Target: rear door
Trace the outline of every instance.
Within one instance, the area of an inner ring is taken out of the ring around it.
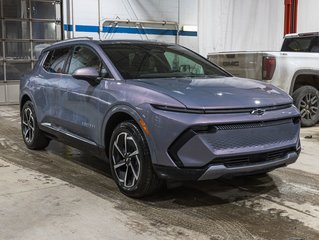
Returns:
[[[61,90],[61,80],[64,75],[64,69],[69,52],[70,48],[57,48],[59,49],[54,49],[48,52],[42,66],[41,72],[34,81],[36,85],[37,91],[35,91],[34,100],[36,104],[41,123],[52,125],[58,125],[59,119],[58,112],[57,108],[58,104],[57,100],[60,98]]]

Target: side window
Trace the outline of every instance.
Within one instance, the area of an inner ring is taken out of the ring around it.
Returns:
[[[57,49],[50,51],[43,65],[43,67],[46,71],[54,73],[64,73],[63,69],[65,62],[67,59],[69,51],[69,48],[60,48],[62,49]]]
[[[196,74],[204,74],[204,71],[202,66],[187,58],[181,55],[176,54],[172,52],[165,52],[164,54],[167,60],[170,65],[172,71],[177,72],[184,72]]]
[[[73,74],[77,69],[85,67],[94,67],[99,72],[100,76],[100,77],[107,78],[105,77],[110,77],[107,69],[98,56],[90,49],[86,47],[81,46],[77,46],[76,48],[75,46],[73,53],[69,66],[68,72],[69,74]]]

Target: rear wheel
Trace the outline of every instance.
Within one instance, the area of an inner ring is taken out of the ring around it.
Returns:
[[[21,115],[21,128],[23,139],[26,145],[29,149],[38,150],[43,149],[48,146],[50,140],[49,140],[39,128],[36,116],[33,105],[31,101],[27,101],[23,106],[22,108]]]
[[[109,150],[110,161],[110,165],[113,177],[121,192],[130,197],[143,197],[152,194],[162,186],[163,181],[159,179],[153,169],[149,151],[146,140],[141,129],[133,122],[127,121],[118,125],[113,132],[111,139]]]
[[[294,105],[300,110],[301,116],[301,126],[306,127],[314,126],[317,123],[319,119],[319,93],[317,89],[311,86],[304,86],[299,88],[293,93]]]

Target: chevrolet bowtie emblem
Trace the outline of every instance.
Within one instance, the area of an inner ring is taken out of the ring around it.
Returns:
[[[265,112],[265,110],[261,109],[255,109],[251,111],[251,114],[254,115],[263,115]]]

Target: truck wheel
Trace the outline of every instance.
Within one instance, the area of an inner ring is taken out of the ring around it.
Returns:
[[[299,88],[294,92],[292,96],[294,101],[295,106],[300,110],[301,116],[301,126],[305,127],[309,127],[313,126],[318,122],[319,118],[319,93],[317,89],[311,86],[306,85],[308,86],[303,86]]]
[[[111,172],[116,183],[120,191],[126,195],[131,197],[138,198],[144,197],[153,193],[163,186],[163,182],[156,174],[153,169],[150,155],[146,140],[142,132],[135,122],[130,121],[126,121],[119,124],[114,130],[111,138],[111,142],[109,150]]]

